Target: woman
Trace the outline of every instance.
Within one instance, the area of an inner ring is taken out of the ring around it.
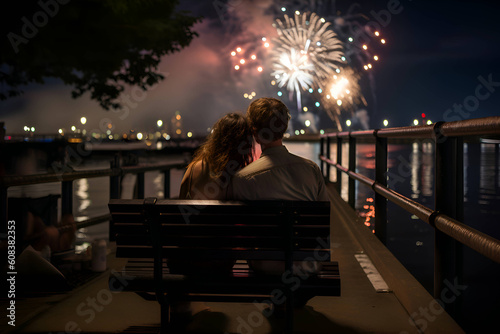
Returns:
[[[232,175],[252,161],[252,149],[253,137],[249,126],[244,115],[237,113],[229,113],[215,123],[210,134],[207,139],[195,153],[193,159],[189,165],[181,183],[179,199],[213,199],[222,200],[226,198],[227,189]],[[234,263],[230,261],[213,261],[207,262],[194,260],[181,262],[169,261],[169,267],[171,271],[185,274],[194,273],[213,272],[214,268],[223,275],[231,272]]]
[[[217,121],[214,125],[211,133],[207,139],[195,153],[182,180],[179,199],[225,199],[230,179],[237,171],[252,162],[252,147],[253,139],[251,130],[244,116],[238,113],[229,113]],[[213,260],[209,262],[192,259],[181,262],[167,260],[171,273],[187,274],[191,273],[196,274],[211,273],[215,270],[223,275],[231,273],[234,261]],[[173,312],[182,314],[186,317],[198,312],[209,309],[204,303],[177,302],[173,306]]]
[[[249,164],[252,160],[252,147],[253,139],[251,130],[244,116],[238,113],[229,113],[217,121],[214,125],[211,133],[204,144],[195,152],[193,159],[189,165],[181,183],[179,199],[225,199],[231,176],[235,174],[238,170]]]

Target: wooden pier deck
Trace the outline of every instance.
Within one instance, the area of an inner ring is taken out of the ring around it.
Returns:
[[[339,262],[342,284],[342,297],[316,297],[310,300],[306,307],[296,311],[295,333],[464,333],[450,316],[443,311],[440,306],[363,224],[352,209],[341,198],[330,183],[328,188],[332,204],[332,223],[331,227],[333,252],[333,260]],[[120,271],[125,266],[125,261],[114,258],[112,243],[108,261],[108,270],[90,282],[64,295],[18,300],[16,328],[11,328],[6,332],[29,333],[153,333],[158,332],[160,317],[160,308],[157,302],[144,300],[134,293],[110,293],[107,284],[110,270]],[[211,310],[198,313],[186,327],[185,333],[280,333],[284,321],[274,316],[266,317],[262,313],[263,304],[207,303]],[[382,281],[378,293],[357,259],[360,254],[370,259],[389,288],[385,290]]]

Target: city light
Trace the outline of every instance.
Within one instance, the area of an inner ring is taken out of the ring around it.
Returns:
[[[161,126],[162,128],[163,122],[162,120],[158,120],[157,122],[157,126],[160,128]]]
[[[76,131],[76,126],[72,125],[74,126],[71,126],[71,129],[73,132]]]
[[[192,135],[192,132],[187,132],[187,137],[190,137],[188,138],[192,137],[193,133]]]
[[[35,127],[31,127],[31,132],[35,132]]]
[[[351,124],[351,120],[347,119],[349,120],[346,120],[346,124],[349,128],[350,127],[352,123]]]
[[[143,135],[140,131],[138,134],[137,132],[137,138],[138,140],[142,140],[143,139]]]
[[[414,119],[413,123],[415,126],[419,124],[419,121],[416,119]]]
[[[306,127],[309,127],[311,124],[310,120],[306,120],[305,123]]]
[[[87,120],[86,117],[81,117],[80,121],[82,125],[86,124]]]
[[[384,118],[383,125],[387,127],[389,123],[387,119],[385,119]]]
[[[59,134],[63,134],[63,130],[61,129],[59,129],[58,132]]]
[[[427,120],[426,124],[429,125],[433,124],[432,123],[432,121],[431,120]]]

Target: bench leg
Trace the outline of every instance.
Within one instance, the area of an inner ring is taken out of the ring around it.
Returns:
[[[170,323],[170,307],[169,303],[162,303],[161,306],[161,328],[160,333],[163,334],[167,334],[169,325]]]
[[[293,292],[289,291],[288,295],[286,298],[286,307],[285,328],[285,333],[290,334],[293,332],[293,328],[294,304],[294,300]]]

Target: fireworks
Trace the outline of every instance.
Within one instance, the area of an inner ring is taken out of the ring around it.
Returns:
[[[263,63],[263,53],[259,47],[251,44],[252,43],[247,43],[246,47],[241,47],[239,46],[230,52],[230,57],[233,64],[233,68],[237,71],[249,71],[255,73],[259,73],[264,70]],[[264,37],[261,39],[263,48],[268,48],[270,45],[266,38]]]
[[[273,61],[273,75],[277,80],[280,88],[286,85],[288,90],[297,94],[298,109],[301,110],[301,90],[305,90],[311,87],[320,87],[324,81],[328,79],[342,63],[342,46],[335,33],[327,27],[331,25],[314,13],[309,15],[296,12],[293,18],[285,14],[284,21],[276,20],[276,27],[278,36],[271,54]]]
[[[281,87],[285,86],[290,91],[300,92],[300,88],[304,90],[310,87],[313,82],[313,77],[314,65],[309,62],[309,57],[293,48],[288,52],[284,52],[279,55],[278,61],[273,66],[274,72],[272,73],[278,81],[278,86]]]
[[[321,99],[326,108],[325,108],[331,119],[335,120],[340,132],[341,130],[341,124],[340,120],[342,111],[345,111],[351,113],[355,112],[359,104],[368,105],[361,91],[359,83],[360,77],[351,67],[345,67],[340,73],[332,76],[330,81],[326,85],[326,91],[321,95]]]
[[[382,49],[388,43],[379,26],[358,10],[360,6],[356,4],[350,5],[347,10],[339,11],[334,0],[286,0],[270,3],[268,8],[260,7],[258,20],[252,20],[253,1],[238,1],[248,5],[249,11],[238,11],[234,16],[233,29],[227,29],[231,34],[238,37],[225,51],[233,69],[232,73],[246,93],[250,99],[249,91],[258,89],[260,93],[273,86],[278,97],[284,96],[288,93],[290,100],[296,99],[297,109],[294,119],[314,115],[327,114],[341,130],[346,118],[351,118],[358,109],[369,104],[372,109],[376,109],[376,98],[374,90],[374,70],[382,58]],[[262,24],[262,12],[270,14],[266,24]],[[277,18],[271,26],[273,17]],[[360,85],[364,88],[362,93]],[[251,22],[252,28],[248,29]]]

